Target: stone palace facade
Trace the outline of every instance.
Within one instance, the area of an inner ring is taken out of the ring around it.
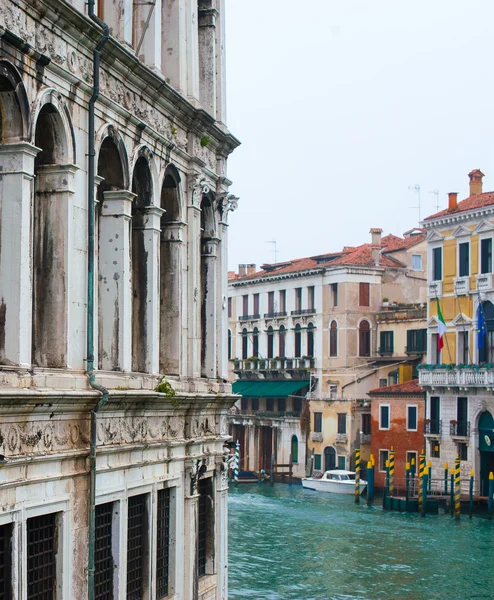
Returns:
[[[227,598],[227,412],[234,401],[228,381],[227,332],[227,217],[238,201],[230,194],[225,162],[238,143],[225,126],[224,0],[159,0],[147,3],[134,0],[4,0],[0,5],[0,454],[0,586],[6,598],[71,600],[75,598],[209,600]]]

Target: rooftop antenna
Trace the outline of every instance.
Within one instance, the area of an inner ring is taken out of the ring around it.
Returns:
[[[409,208],[417,208],[418,210],[418,220],[419,224],[421,220],[421,215],[420,208],[421,210],[420,197],[420,185],[418,184],[413,185],[415,186],[409,186],[408,189],[411,190],[415,191],[416,194],[417,192],[418,202],[417,206],[411,207]]]
[[[436,197],[436,210],[438,213],[440,209],[439,202],[439,193],[440,193],[438,189],[435,189],[431,191],[430,190],[429,194],[434,194]]]
[[[273,245],[274,259],[275,257],[274,263],[275,265],[278,261],[277,260],[277,256],[279,252],[277,250],[277,244],[276,240],[272,240],[274,241],[267,241],[266,243],[274,244]]]

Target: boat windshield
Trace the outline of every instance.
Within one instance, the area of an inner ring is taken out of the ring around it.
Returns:
[[[348,479],[351,480],[355,480],[355,476],[354,474],[350,474],[349,476],[348,474]]]
[[[342,478],[340,479],[346,481],[349,480],[349,476],[345,474],[346,475],[341,475],[340,477]]]

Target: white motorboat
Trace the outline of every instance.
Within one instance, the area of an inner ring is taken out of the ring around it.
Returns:
[[[331,470],[324,472],[321,476],[302,478],[302,487],[319,491],[351,495],[355,494],[355,472],[343,470]],[[361,479],[359,482],[359,494],[362,494],[367,485],[366,481]]]

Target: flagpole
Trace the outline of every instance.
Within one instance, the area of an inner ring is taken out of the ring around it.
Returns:
[[[445,321],[440,307],[439,299],[436,294],[436,305],[438,324],[438,337],[444,338],[448,352],[450,364],[452,364],[452,360],[449,346],[448,337],[447,339],[448,328]],[[440,331],[441,329],[440,325],[444,325],[444,335],[440,335]],[[442,347],[440,351],[442,352]]]

